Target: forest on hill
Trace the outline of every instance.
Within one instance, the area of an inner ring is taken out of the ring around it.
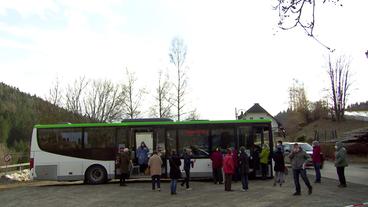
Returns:
[[[50,103],[36,96],[21,92],[18,88],[12,87],[0,82],[0,144],[16,152],[28,154],[29,150],[29,145],[33,127],[36,124],[43,124],[67,122],[77,123],[82,122],[89,122],[92,120],[82,116],[71,112]]]

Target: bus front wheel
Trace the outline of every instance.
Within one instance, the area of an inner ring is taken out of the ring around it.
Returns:
[[[91,184],[101,184],[106,182],[107,180],[107,173],[104,167],[100,165],[91,165],[86,171],[85,179],[86,177],[86,183]]]

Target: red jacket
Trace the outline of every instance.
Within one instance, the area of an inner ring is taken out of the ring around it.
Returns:
[[[312,159],[314,163],[321,163],[321,157],[320,152],[321,154],[321,150],[320,146],[314,146],[313,149]]]
[[[223,166],[224,166],[223,169],[225,174],[233,174],[234,172],[234,164],[233,157],[231,155],[227,154],[224,159]]]
[[[223,161],[223,157],[221,152],[217,151],[214,151],[211,155],[211,157],[210,157],[212,161],[212,168],[218,169],[216,168],[222,168]]]

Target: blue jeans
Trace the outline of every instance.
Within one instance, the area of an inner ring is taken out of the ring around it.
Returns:
[[[157,188],[160,189],[160,175],[153,175],[152,178],[152,189],[155,190],[155,187],[157,183]]]
[[[308,188],[309,189],[313,188],[312,187],[310,183],[306,174],[306,170],[304,169],[293,169],[294,185],[295,183],[296,192],[300,193],[301,191],[301,189],[299,181],[299,175],[301,176],[305,184]]]
[[[171,193],[176,193],[177,183],[177,179],[171,179]]]
[[[248,190],[248,175],[241,175],[242,188],[245,190]]]
[[[321,163],[314,163],[314,165],[316,176],[316,180],[314,181],[319,182],[321,181],[321,175],[320,171]]]

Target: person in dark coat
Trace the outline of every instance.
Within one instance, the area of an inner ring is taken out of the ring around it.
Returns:
[[[177,154],[175,150],[174,151],[173,149],[172,154],[169,160],[170,170],[171,188],[171,195],[175,195],[176,194],[177,180],[181,178],[181,173],[180,169],[181,163],[180,158]]]
[[[273,186],[274,185],[275,187],[278,182],[281,188],[283,181],[284,183],[285,167],[284,156],[282,146],[280,145],[278,145],[276,149],[276,151],[273,156],[273,159],[275,163],[274,169],[275,173],[275,178]]]
[[[335,156],[335,165],[337,172],[340,184],[339,183],[338,187],[347,187],[345,175],[344,171],[346,166],[348,166],[347,157],[347,153],[345,148],[344,147],[342,142],[336,142],[335,149],[336,149]]]
[[[191,190],[190,186],[189,188],[190,173],[190,169],[191,167],[193,168],[194,163],[191,159],[191,150],[189,149],[184,149],[183,160],[184,158],[184,166],[183,168],[185,172],[186,176],[183,180],[181,184],[181,186],[185,186],[183,185],[186,184],[186,190]]]
[[[238,155],[239,157],[238,150],[235,148],[233,148],[232,153],[232,155],[234,163],[234,168],[233,181],[239,181],[240,179],[240,175],[238,165]]]
[[[126,186],[126,182],[125,182],[128,176],[129,170],[130,158],[129,154],[129,150],[128,148],[124,148],[123,152],[121,153],[119,157],[120,167],[121,174],[120,179],[120,186]]]
[[[223,184],[222,165],[223,167],[223,156],[221,152],[219,147],[218,146],[212,154],[211,154],[210,158],[212,162],[213,175],[213,179],[215,184],[220,183],[218,184]]]
[[[243,146],[241,147],[240,148],[240,154],[238,159],[238,163],[240,175],[241,180],[242,184],[242,189],[243,191],[247,191],[248,189],[248,182],[249,164],[249,159],[247,154],[245,151],[245,147]]]

